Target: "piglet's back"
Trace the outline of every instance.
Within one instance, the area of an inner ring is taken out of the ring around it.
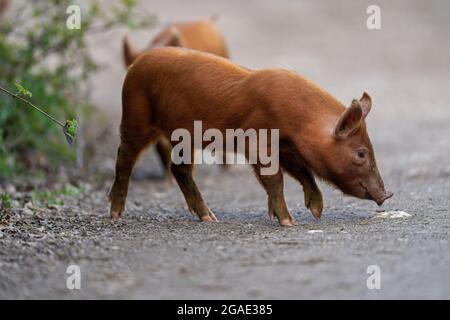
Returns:
[[[129,69],[124,84],[124,90],[131,88],[134,92],[138,91],[145,92],[145,95],[155,101],[170,104],[174,99],[183,100],[193,105],[205,106],[221,108],[226,103],[242,94],[241,90],[242,84],[252,74],[251,70],[239,66],[226,59],[211,54],[183,48],[166,47],[154,49],[138,58]],[[200,109],[196,111],[201,113]]]
[[[224,58],[212,54],[185,48],[169,47],[154,49],[140,56],[131,67],[128,74],[132,74],[139,72],[144,76],[162,76],[166,77],[173,76],[179,76],[183,75],[188,77],[192,80],[197,80],[190,75],[202,77],[200,80],[208,80],[210,77],[228,79],[226,78],[234,79],[248,75],[251,71],[250,70],[239,66]]]

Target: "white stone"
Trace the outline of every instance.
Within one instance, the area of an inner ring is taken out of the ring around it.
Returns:
[[[397,210],[392,210],[394,211],[387,211],[379,212],[374,215],[374,218],[407,218],[412,216],[412,215],[406,212]]]

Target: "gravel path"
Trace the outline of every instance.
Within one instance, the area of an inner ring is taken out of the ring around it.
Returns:
[[[65,199],[65,206],[14,211],[7,223],[0,225],[0,298],[261,298],[339,298],[450,298],[450,198],[450,75],[445,69],[450,63],[449,51],[450,5],[445,1],[379,1],[382,11],[382,30],[370,31],[365,28],[366,2],[282,1],[229,1],[218,3],[207,1],[178,2],[171,1],[145,1],[149,10],[157,12],[163,20],[184,17],[204,17],[216,12],[222,14],[218,25],[225,31],[234,60],[248,67],[280,66],[295,70],[317,82],[346,103],[367,89],[374,101],[373,112],[369,115],[368,125],[385,185],[396,194],[380,210],[402,210],[412,216],[399,218],[381,218],[377,206],[369,202],[346,197],[324,184],[325,211],[321,222],[316,222],[303,206],[303,196],[297,183],[287,177],[285,190],[288,206],[299,222],[299,227],[281,228],[268,219],[264,192],[246,166],[235,166],[226,172],[217,167],[199,166],[196,178],[206,200],[219,219],[219,223],[198,223],[188,212],[180,191],[175,185],[156,179],[141,179],[146,175],[161,172],[152,152],[147,153],[141,160],[131,187],[126,218],[118,222],[110,222],[105,192],[111,183],[114,152],[104,162],[110,178],[104,185],[84,184],[82,195]],[[119,42],[109,41],[111,45],[93,47],[100,57],[110,50],[105,62],[109,67],[95,79],[99,86],[93,97],[100,109],[108,112],[113,122],[118,120],[120,107],[118,93],[123,72],[119,63]],[[66,269],[71,263],[81,267],[81,290],[67,290],[66,285]],[[366,285],[369,265],[378,265],[381,271],[381,290],[369,290]],[[144,41],[151,33],[143,32],[132,36],[135,41]]]

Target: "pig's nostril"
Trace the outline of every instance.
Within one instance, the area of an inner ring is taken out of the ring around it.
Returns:
[[[387,192],[384,192],[384,196],[375,202],[380,206],[386,201],[384,200],[386,200],[392,197],[393,195],[393,193],[389,191],[385,191]]]
[[[392,192],[388,191],[386,191],[384,200],[386,200],[390,198],[394,195]]]

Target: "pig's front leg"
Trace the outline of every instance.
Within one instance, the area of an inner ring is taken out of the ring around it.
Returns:
[[[261,166],[254,164],[255,174],[257,178],[265,190],[268,196],[268,209],[270,218],[276,216],[281,226],[293,226],[298,224],[291,215],[288,210],[285,200],[283,190],[283,175],[280,169],[276,174],[272,175],[262,175],[260,171]]]
[[[313,175],[310,172],[310,175],[306,175],[301,178],[303,179],[298,179],[303,186],[305,206],[308,208],[316,219],[320,219],[323,209],[323,198],[321,192],[316,183]]]
[[[171,169],[170,169],[172,161],[171,160],[171,145],[169,141],[165,138],[163,137],[159,137],[157,142],[156,143],[156,147],[157,153],[164,168],[164,174],[165,174],[169,177],[169,181],[172,177],[171,177]]]
[[[323,209],[323,198],[320,190],[317,185],[313,174],[309,168],[305,165],[304,161],[296,155],[292,154],[284,155],[282,154],[280,158],[280,163],[282,168],[287,172],[294,178],[300,182],[303,188],[305,205],[311,212],[316,219],[320,219]]]

